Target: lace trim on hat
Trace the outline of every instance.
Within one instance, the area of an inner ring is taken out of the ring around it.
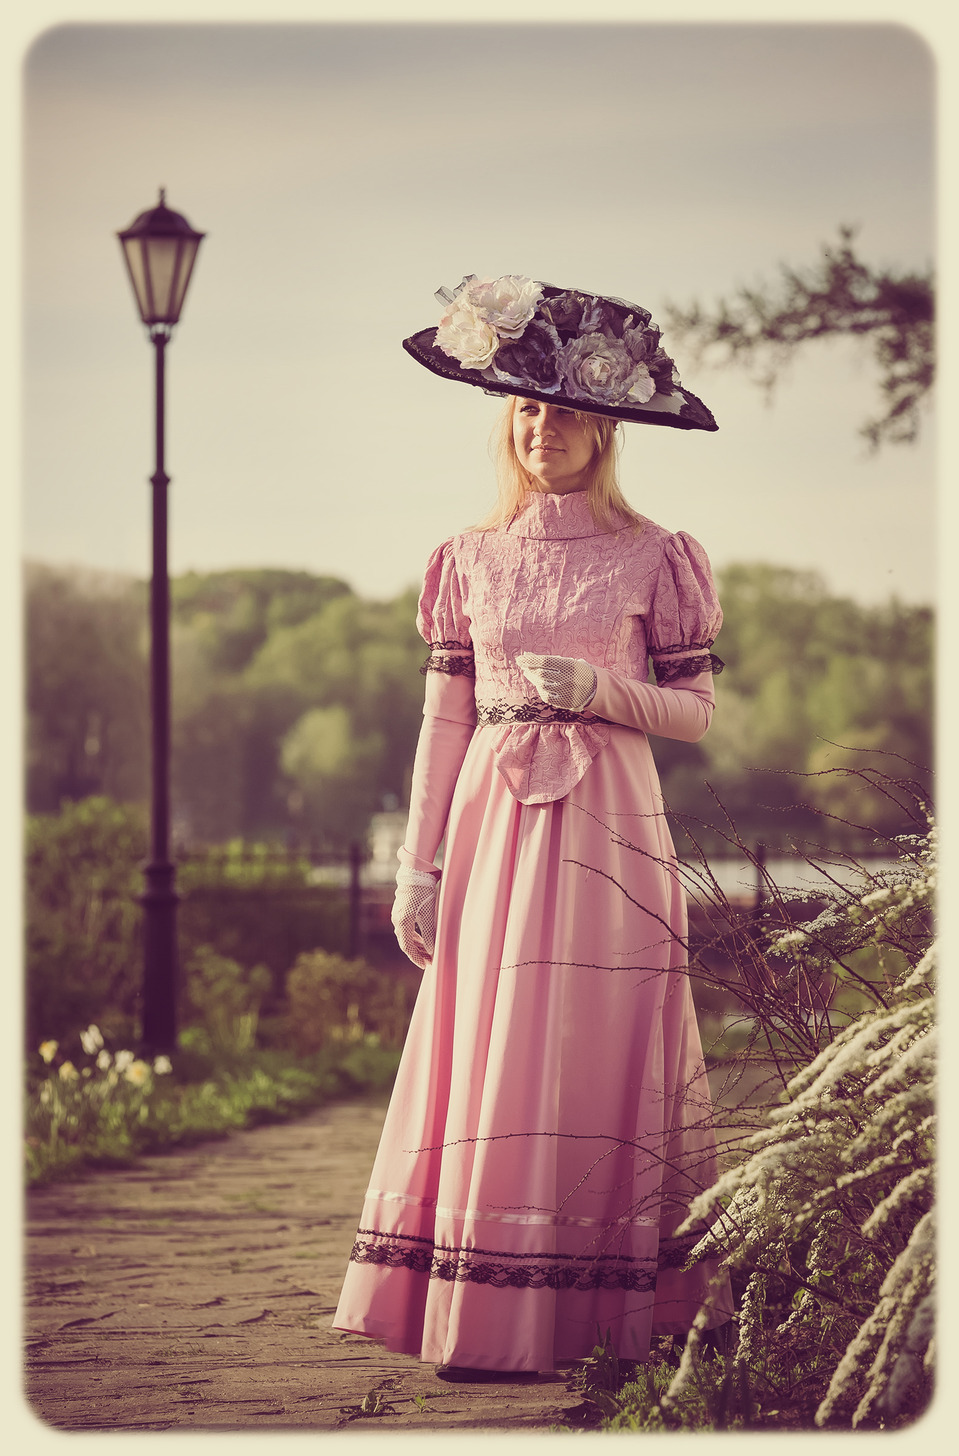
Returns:
[[[708,671],[719,675],[724,669],[725,663],[717,656],[707,650],[712,647],[712,639],[707,641],[673,645],[657,649],[651,653],[657,684],[664,685],[674,680]],[[662,658],[672,659],[663,662]]]
[[[441,641],[429,642],[430,655],[419,671],[423,676],[432,671],[440,672],[453,676],[457,675],[475,677],[475,670],[473,650],[471,645],[453,639]]]
[[[694,1234],[661,1241],[657,1259],[612,1254],[574,1255],[535,1252],[518,1254],[486,1249],[437,1246],[425,1237],[381,1233],[371,1229],[359,1229],[350,1257],[351,1262],[405,1269],[447,1282],[471,1282],[498,1288],[648,1291],[654,1289],[658,1270],[683,1267],[702,1234]]]
[[[504,699],[477,702],[477,725],[485,725],[507,723],[585,723],[590,724],[605,723],[609,721],[596,715],[554,707],[544,702],[511,703]]]

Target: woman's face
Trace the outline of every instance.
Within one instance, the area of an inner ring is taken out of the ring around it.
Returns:
[[[593,433],[571,410],[529,399],[516,398],[513,412],[513,444],[519,463],[532,479],[533,488],[541,492],[563,494],[585,489],[588,468],[595,454],[596,446]]]

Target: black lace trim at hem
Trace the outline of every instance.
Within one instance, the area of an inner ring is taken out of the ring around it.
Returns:
[[[624,1255],[564,1255],[552,1253],[512,1254],[495,1250],[436,1247],[429,1238],[378,1232],[360,1228],[350,1256],[351,1262],[405,1269],[447,1282],[471,1282],[498,1288],[509,1288],[593,1291],[598,1289],[643,1292],[653,1290],[659,1270],[684,1266],[701,1233],[662,1241],[656,1260]]]
[[[605,723],[609,721],[597,716],[554,707],[542,702],[529,702],[516,705],[501,699],[477,702],[477,725],[508,723]]]

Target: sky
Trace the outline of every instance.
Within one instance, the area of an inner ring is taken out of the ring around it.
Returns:
[[[935,60],[922,36],[898,23],[583,23],[535,23],[65,24],[37,35],[23,65],[23,551],[28,558],[148,575],[153,361],[114,236],[166,188],[167,203],[207,234],[168,358],[167,470],[171,476],[171,571],[277,566],[341,576],[362,594],[384,599],[417,582],[432,546],[485,514],[495,487],[486,443],[500,406],[480,391],[435,378],[401,351],[401,338],[438,321],[437,288],[472,274],[514,273],[631,299],[660,316],[666,304],[711,303],[741,287],[775,281],[780,264],[808,267],[849,223],[869,264],[922,270],[935,261]],[[931,411],[918,444],[869,454],[856,430],[878,407],[875,364],[849,343],[812,347],[790,367],[769,405],[746,373],[687,363],[665,335],[685,383],[713,409],[718,434],[626,426],[622,483],[632,504],[670,529],[690,530],[718,566],[753,560],[821,573],[831,591],[863,601],[932,601],[935,590],[936,464]]]

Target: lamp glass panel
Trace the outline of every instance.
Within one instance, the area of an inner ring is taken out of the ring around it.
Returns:
[[[178,319],[182,307],[198,249],[200,239],[179,239],[180,251],[174,283],[174,291],[172,300],[173,310],[173,316]]]
[[[135,238],[123,241],[123,249],[133,285],[139,310],[144,321],[148,321],[150,309],[150,300],[141,240]]]
[[[152,295],[152,308],[150,322],[175,322],[177,310],[172,308],[177,270],[177,260],[179,247],[177,238],[154,237],[144,240],[144,250],[148,255],[148,266]]]

